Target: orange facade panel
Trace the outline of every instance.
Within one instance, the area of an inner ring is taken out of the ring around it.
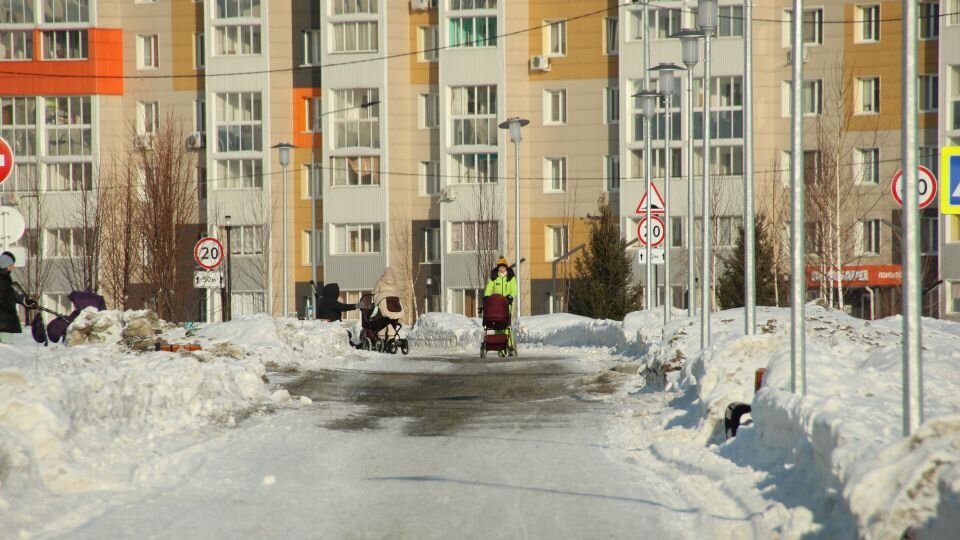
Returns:
[[[312,131],[307,124],[309,118],[318,114],[318,111],[312,110],[314,103],[319,103],[319,99],[315,102],[313,98],[317,98],[322,96],[322,89],[318,88],[294,88],[292,101],[293,111],[293,143],[297,148],[316,147],[320,147],[322,140],[322,133]]]
[[[34,59],[26,62],[0,62],[0,72],[5,78],[2,93],[6,95],[123,95],[124,83],[122,29],[89,28],[88,33],[88,60],[42,60],[42,35],[40,29],[34,30]]]

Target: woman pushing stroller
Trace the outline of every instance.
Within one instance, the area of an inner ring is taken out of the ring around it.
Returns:
[[[480,350],[483,357],[488,350],[497,350],[503,356],[507,354],[516,355],[516,348],[513,333],[510,327],[514,314],[514,306],[513,299],[517,296],[518,285],[514,270],[509,266],[505,257],[501,256],[491,274],[484,291],[484,302],[483,325],[485,329],[485,338]],[[502,310],[504,316],[500,316],[496,298],[505,299],[509,306]],[[489,330],[495,332],[493,335],[488,334]]]

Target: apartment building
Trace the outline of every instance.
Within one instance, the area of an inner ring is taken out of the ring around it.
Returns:
[[[196,219],[188,234],[218,236],[229,246],[230,308],[234,317],[260,312],[305,314],[315,284],[337,282],[344,302],[357,302],[389,264],[399,272],[416,310],[476,314],[486,273],[501,254],[514,263],[518,228],[524,314],[566,309],[566,284],[601,195],[612,204],[628,242],[636,280],[643,284],[646,268],[637,262],[638,205],[645,192],[643,123],[635,93],[646,87],[647,69],[661,62],[681,63],[681,44],[672,34],[695,25],[696,0],[643,2],[526,0],[507,3],[496,0],[214,0],[0,0],[0,68],[17,75],[0,91],[2,135],[14,144],[18,162],[13,177],[1,186],[5,204],[17,204],[29,215],[31,201],[43,200],[46,208],[67,209],[100,181],[103,164],[151,134],[169,113],[183,129],[185,150],[196,162]],[[868,278],[844,282],[845,302],[857,315],[878,317],[899,311],[899,286],[871,277],[873,271],[894,272],[899,260],[897,207],[888,188],[899,161],[900,3],[842,1],[806,5],[804,17],[805,172],[808,185],[834,185],[844,203],[807,221],[810,295],[819,294],[830,245],[841,246],[840,268]],[[657,304],[668,297],[677,308],[687,305],[687,245],[699,246],[704,62],[701,54],[690,89],[683,72],[675,80],[670,111],[661,103],[651,129],[653,182],[663,194],[668,183],[670,277],[656,265]],[[712,41],[712,201],[714,248],[720,257],[736,244],[743,208],[744,25],[742,1],[720,1],[720,25]],[[778,0],[753,7],[756,204],[786,232],[783,201],[789,164],[790,1]],[[939,2],[921,3],[921,154],[923,163],[937,171],[937,148],[960,136],[938,113],[951,114],[956,95],[955,16],[940,17]],[[63,266],[78,228],[73,212],[59,210],[20,243]],[[925,283],[937,283],[937,251],[950,250],[957,228],[931,210],[924,212]],[[189,318],[219,320],[224,308],[221,290],[191,290]],[[956,304],[960,278],[941,262],[945,283],[925,296],[927,313]],[[43,287],[47,303],[64,311],[70,282],[57,270]],[[694,141],[696,215],[687,215],[687,140]],[[497,126],[511,116],[527,119],[517,153],[508,133]],[[290,162],[280,164],[281,143],[292,145]],[[694,92],[694,109],[686,110],[687,90]],[[698,233],[686,235],[691,218]],[[519,163],[519,201],[514,178]]]
[[[939,125],[939,144],[940,148],[960,146],[960,0],[945,0],[939,8],[936,31],[939,36],[939,84],[937,88],[939,95],[939,108],[941,121]],[[952,214],[943,214],[939,228],[939,233],[941,256],[939,262],[940,277],[943,281],[937,291],[941,300],[939,316],[960,321],[960,215]],[[949,189],[950,183],[945,174],[940,174],[941,189]]]

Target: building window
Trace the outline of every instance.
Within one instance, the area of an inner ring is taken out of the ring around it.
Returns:
[[[33,32],[30,30],[22,31],[0,31],[0,60],[6,61],[29,60],[33,59]]]
[[[159,130],[159,104],[155,101],[139,101],[137,104],[138,113],[137,122],[137,130],[138,134],[143,135],[154,136]]]
[[[499,245],[498,221],[464,221],[464,222],[450,222],[450,252],[457,252],[496,251]]]
[[[805,115],[818,115],[822,114],[822,80],[816,80],[812,81],[804,81],[803,88],[803,111]]]
[[[320,30],[312,29],[314,30],[304,30],[302,34],[303,38],[303,65],[318,65],[321,63],[322,47],[322,34]]]
[[[87,59],[88,53],[88,35],[87,30],[60,30],[56,31],[42,31],[43,45],[43,60],[78,60]]]
[[[305,115],[304,119],[305,131],[312,133],[322,133],[322,120],[323,116],[322,105],[322,96],[309,96],[304,99],[304,105]]]
[[[619,155],[606,155],[604,159],[604,165],[605,183],[607,191],[612,192],[617,192],[620,188],[620,160]]]
[[[42,296],[42,305],[46,308],[59,313],[70,313],[73,308],[72,303],[69,298],[69,293],[63,292],[45,292]]]
[[[497,16],[478,16],[476,17],[455,17],[449,19],[449,47],[454,48],[497,47]]]
[[[567,120],[566,107],[566,89],[549,89],[544,91],[544,124],[549,125],[560,125],[565,124]]]
[[[332,23],[332,29],[333,43],[332,52],[338,53],[351,52],[376,52],[378,48],[378,21],[350,21]]]
[[[949,26],[960,25],[960,0],[947,0],[949,7],[947,11],[947,15],[948,17],[947,21]]]
[[[263,174],[262,161],[258,159],[229,159],[229,160],[216,160],[216,189],[258,189],[263,187]]]
[[[743,135],[743,95],[742,78],[738,76],[713,77],[713,88],[711,99],[711,119],[712,138],[717,139],[741,139]],[[694,136],[696,140],[702,138],[703,122],[703,79],[694,79],[694,98],[695,102],[694,123]],[[674,113],[674,140],[679,140],[679,113]],[[664,137],[659,134],[661,128],[656,128],[655,136]],[[675,99],[674,105],[680,101]]]
[[[924,166],[933,173],[933,175],[939,178],[939,170],[940,152],[938,147],[924,146],[920,146],[918,149],[918,159],[919,165]]]
[[[205,107],[205,99],[198,99],[194,101],[194,131],[204,134],[206,132],[205,125],[206,114]]]
[[[420,108],[419,121],[419,127],[422,129],[433,129],[439,127],[439,96],[435,91],[430,93],[420,94],[419,99]]]
[[[467,154],[456,154],[451,157],[453,161],[450,182],[458,184],[470,184],[497,183],[497,167],[498,157],[496,153],[469,153]]]
[[[311,266],[313,263],[313,258],[315,251],[313,250],[314,246],[312,240],[312,230],[301,230],[301,266]]]
[[[10,145],[14,155],[20,157],[37,156],[37,98],[32,97],[0,97],[0,134]]]
[[[262,98],[259,92],[216,93],[216,115],[215,120],[217,131],[217,152],[262,151]]]
[[[803,153],[803,182],[809,185],[815,184],[821,181],[823,173],[821,154],[820,150],[805,150]],[[779,168],[781,176],[781,181],[783,185],[790,185],[791,181],[791,151],[783,151],[781,158],[781,164]],[[859,174],[859,165],[854,165],[854,178]]]
[[[955,65],[950,67],[950,71],[949,94],[951,118],[948,129],[955,130],[960,130],[960,66]]]
[[[379,0],[332,0],[332,11],[334,15],[359,14],[377,14]]]
[[[859,31],[858,36],[860,42],[876,42],[880,40],[880,5],[872,5],[868,6],[857,6],[857,15],[859,22]]]
[[[464,10],[473,10],[496,9],[498,5],[498,0],[450,0],[450,9],[455,11]],[[435,8],[435,3],[431,5]]]
[[[420,26],[418,29],[418,60],[421,62],[436,62],[439,58],[439,32],[437,26],[432,25],[430,26]]]
[[[943,216],[945,223],[945,228],[944,232],[945,236],[945,242],[950,243],[955,243],[960,242],[960,215],[956,215],[944,214]]]
[[[43,0],[43,23],[88,23],[90,19],[89,6],[89,0]]]
[[[918,102],[919,111],[924,112],[934,112],[938,110],[938,91],[939,77],[935,74],[930,75],[920,75],[918,83]]]
[[[46,191],[70,191],[74,192],[83,191],[90,191],[92,188],[92,178],[93,174],[92,163],[88,162],[62,162],[46,164]]]
[[[34,11],[34,0],[6,0],[0,4],[0,24],[33,24],[35,20]]]
[[[861,148],[856,150],[854,155],[855,163],[855,171],[854,176],[856,184],[875,185],[879,184],[879,168],[880,164],[879,157],[879,148]]]
[[[230,248],[231,254],[240,256],[259,255],[264,252],[264,228],[259,225],[243,225],[239,226],[233,226],[230,231]]]
[[[545,178],[544,183],[544,192],[562,192],[566,191],[567,179],[567,161],[565,157],[548,157],[544,159]]]
[[[44,229],[44,238],[43,249],[45,257],[54,258],[68,258],[80,256],[83,252],[85,238],[84,229],[80,228],[54,228],[54,229]]]
[[[194,69],[203,69],[205,66],[205,36],[204,32],[194,33]]]
[[[620,114],[619,99],[619,87],[615,86],[607,86],[604,91],[604,115],[605,123],[610,124],[615,124],[619,123]]]
[[[670,217],[670,247],[677,248],[683,247],[683,217]]]
[[[36,163],[16,163],[10,175],[4,183],[0,184],[0,191],[15,192],[22,192],[35,193],[39,191],[40,187],[38,167]]]
[[[350,157],[332,157],[330,174],[331,180],[331,186],[337,187],[358,186],[380,186],[380,162],[378,156],[352,156]]]
[[[440,250],[440,229],[431,227],[424,229],[424,252],[423,263],[431,264],[440,262],[441,251]]]
[[[261,16],[261,4],[260,0],[217,0],[215,14],[216,18],[255,18]]]
[[[859,255],[879,255],[881,246],[880,233],[880,226],[881,224],[879,219],[864,219],[857,222],[855,242],[856,246],[856,253]]]
[[[333,225],[335,242],[333,246],[335,255],[352,254],[362,254],[381,253],[381,232],[379,224],[348,224],[346,225]]]
[[[604,20],[604,53],[608,55],[615,55],[619,53],[619,42],[618,21],[618,17],[606,17]]]
[[[380,145],[380,131],[379,104],[368,106],[364,105],[379,101],[379,89],[350,89],[334,91],[334,123],[335,133],[334,142],[336,148],[350,148],[357,147],[378,149]]]
[[[453,145],[496,145],[498,136],[497,117],[497,86],[472,86],[451,88],[451,107],[450,112],[453,123]]]
[[[938,0],[932,1],[922,1],[919,5],[919,35],[920,39],[937,39],[939,36],[940,8],[940,4]],[[954,12],[951,16],[957,16]]]
[[[742,145],[719,145],[711,148],[711,164],[714,169],[714,173],[723,176],[741,176],[743,173],[743,149]],[[703,152],[702,148],[696,148],[694,152],[694,174],[697,176],[702,175],[703,162],[702,161]],[[680,170],[675,167],[674,170]],[[677,173],[672,176],[678,176]]]
[[[322,176],[323,168],[321,163],[306,163],[302,165],[301,174],[301,199],[306,200],[322,198],[323,193],[322,186],[323,179]]]
[[[650,10],[651,19],[650,17],[649,33],[651,40],[667,39],[681,30],[681,10],[677,9],[666,9],[659,8]],[[641,35],[638,39],[643,39]],[[642,10],[640,13],[642,19]]]
[[[479,305],[478,300],[481,296],[482,291],[473,289],[454,289],[448,289],[448,296],[450,307],[449,312],[464,315],[468,317],[477,317]]]
[[[948,312],[953,314],[960,313],[960,281],[947,281],[948,288],[947,309]]]
[[[743,37],[744,22],[743,9],[741,6],[721,6],[719,9],[719,26],[716,34],[720,37]]]
[[[215,27],[215,54],[222,56],[261,55],[261,28],[259,24],[251,24],[249,25],[232,25]]]
[[[655,148],[652,150],[653,160],[651,164],[651,174],[654,179],[661,179],[666,177],[666,154],[664,148]],[[631,178],[641,179],[645,178],[643,155],[643,150],[632,150],[632,165]],[[682,153],[680,148],[672,148],[670,152],[671,158],[671,178],[677,178],[682,177]],[[730,163],[718,163],[717,166],[719,170],[730,170]],[[713,152],[714,157],[720,155],[721,153]],[[725,149],[731,149],[734,147],[721,147]],[[724,151],[722,154],[726,156],[728,152]],[[740,168],[742,172],[742,156]],[[698,155],[702,155],[701,151]]]
[[[431,196],[439,193],[440,189],[440,163],[437,161],[423,161],[419,162],[420,176],[421,194]]]
[[[47,146],[47,156],[90,156],[92,152],[92,113],[91,98],[87,96],[73,96],[69,97],[49,97],[45,99],[45,127]]]
[[[154,69],[158,67],[158,36],[155,34],[137,34],[137,47],[138,69]]]
[[[879,78],[873,77],[868,78],[861,78],[857,79],[858,87],[857,99],[858,99],[857,109],[859,113],[866,114],[876,114],[880,112],[880,82]]]
[[[805,9],[803,14],[802,37],[804,44],[816,44],[818,45],[823,43],[823,11],[821,7],[816,9]],[[785,10],[782,24],[783,36],[783,45],[788,47],[792,45],[792,10]]]
[[[551,21],[545,21],[546,31],[546,41],[544,45],[544,50],[547,56],[565,56],[567,51],[567,34],[566,29],[567,27],[566,20],[553,20]]]
[[[551,225],[547,227],[546,261],[552,261],[564,256],[569,251],[568,242],[568,225]]]

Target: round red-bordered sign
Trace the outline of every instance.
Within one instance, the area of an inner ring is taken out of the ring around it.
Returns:
[[[8,143],[4,138],[0,137],[0,185],[10,176],[14,166],[14,157],[12,149]]]
[[[652,222],[650,226],[650,231],[653,238],[651,245],[653,247],[659,246],[665,240],[665,223],[659,216],[651,216]],[[646,217],[644,217],[638,222],[637,229],[637,235],[639,242],[643,245],[647,245],[646,236]]]
[[[223,262],[224,254],[224,248],[220,241],[215,238],[209,237],[204,237],[197,242],[194,251],[194,256],[195,260],[199,266],[207,270],[212,270],[218,267]]]
[[[918,208],[923,209],[930,205],[936,198],[938,189],[937,180],[934,174],[927,168],[923,166],[918,166]],[[902,206],[903,202],[901,194],[902,190],[900,185],[902,181],[902,168],[895,175],[891,184],[891,192],[894,199],[898,205]]]

